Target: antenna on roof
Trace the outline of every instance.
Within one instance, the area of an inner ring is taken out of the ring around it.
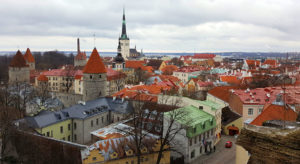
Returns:
[[[95,48],[96,36],[95,38],[95,33],[93,34],[94,40],[94,46]]]

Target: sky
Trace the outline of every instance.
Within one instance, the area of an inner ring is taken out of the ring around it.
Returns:
[[[130,44],[132,48],[142,49],[146,52],[258,52],[293,52],[300,51],[300,0],[295,0],[0,0],[0,51],[15,50],[24,50],[28,47],[33,51],[58,50],[76,50],[76,40],[78,36],[81,42],[81,50],[89,51],[96,47],[100,51],[116,51],[121,30],[123,7],[125,7],[127,29],[127,33],[130,39]]]

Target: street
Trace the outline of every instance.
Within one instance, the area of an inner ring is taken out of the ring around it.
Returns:
[[[236,151],[235,153],[236,147],[236,143],[235,145],[236,139],[232,136],[228,136],[222,135],[222,137],[220,141],[216,146],[216,152],[214,152],[208,155],[203,155],[195,160],[192,164],[235,164],[235,159]],[[225,145],[226,141],[231,141],[233,142],[233,146],[230,148],[225,148]]]

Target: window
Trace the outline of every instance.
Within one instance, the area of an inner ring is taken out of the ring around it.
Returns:
[[[107,122],[109,119],[109,115],[107,115]]]
[[[65,140],[65,137],[63,137],[62,140]]]
[[[194,144],[198,143],[197,142],[197,137],[194,137]]]
[[[91,127],[93,127],[93,120],[91,120]]]
[[[101,78],[101,75],[99,75],[99,78]]]
[[[194,158],[195,157],[195,153],[194,149],[191,153],[191,158]]]
[[[263,109],[261,107],[259,110],[259,115],[261,113]]]
[[[96,125],[100,124],[99,123],[98,117],[96,120]]]
[[[47,137],[49,137],[50,136],[50,132],[47,132]]]
[[[253,110],[254,109],[250,108],[248,110],[248,115],[253,115]]]
[[[101,120],[103,124],[103,122],[104,118],[102,116]]]
[[[90,79],[92,79],[92,75],[90,75]]]
[[[74,141],[78,140],[77,139],[77,135],[75,133],[74,135]]]
[[[63,133],[63,126],[60,127],[60,132]]]
[[[199,106],[199,109],[202,110],[203,108],[203,106]]]
[[[77,125],[75,121],[74,126],[74,131],[77,127]]]
[[[200,155],[202,152],[202,146],[200,146]]]
[[[53,137],[53,131],[51,129],[51,137]]]
[[[68,126],[68,130],[71,130],[71,127],[69,123]]]
[[[93,157],[93,161],[97,160],[97,158],[95,157]]]
[[[68,137],[68,141],[70,141],[70,134]]]
[[[117,117],[117,121],[121,120],[119,119],[121,118]]]
[[[192,139],[190,139],[189,142],[190,142],[190,146],[192,146]]]

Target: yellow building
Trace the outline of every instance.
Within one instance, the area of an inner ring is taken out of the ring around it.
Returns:
[[[61,140],[72,141],[71,136],[72,136],[71,123],[71,119],[67,119],[67,120],[62,121],[51,125],[40,128],[36,128],[35,130],[41,134],[45,136],[50,137]]]
[[[110,139],[98,141],[82,152],[82,159],[84,164],[102,163],[113,164],[132,164],[137,163],[137,158],[135,155],[135,150],[136,150],[133,138],[132,136],[126,136],[128,137]],[[141,157],[141,163],[146,164],[151,164],[156,163],[157,158],[160,145],[160,140],[155,139],[151,137],[146,137],[143,141],[144,145],[141,149],[142,156]],[[163,164],[170,164],[170,151],[168,150],[163,152],[162,157],[160,163]],[[164,148],[167,149],[168,147]]]
[[[160,64],[159,70],[162,71],[162,69],[166,67],[166,65],[165,61],[162,61],[161,66]]]
[[[243,121],[242,117],[238,114],[231,110],[230,109],[229,107],[226,107],[222,109],[222,132],[226,134],[227,135],[232,135],[239,134],[241,129],[242,129],[243,125]]]

